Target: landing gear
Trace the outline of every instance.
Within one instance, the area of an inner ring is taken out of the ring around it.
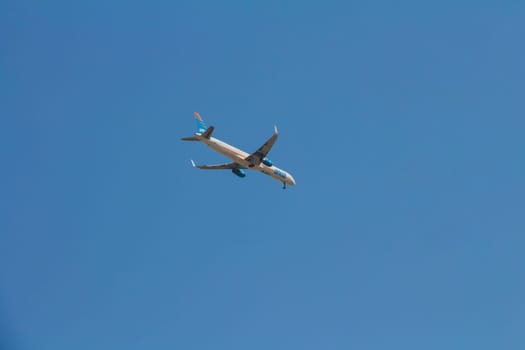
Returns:
[[[283,189],[282,187],[283,190],[286,189],[286,182],[283,182]]]

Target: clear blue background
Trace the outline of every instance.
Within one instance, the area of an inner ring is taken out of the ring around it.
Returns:
[[[360,1],[320,2],[298,1],[167,1],[163,2],[103,1],[5,1],[0,4],[0,345],[1,349],[525,349],[525,3],[517,1]],[[195,132],[192,111],[199,111],[208,124],[216,126],[215,136],[249,152],[263,144],[276,123],[281,134],[269,158],[294,175],[298,186],[283,191],[278,182],[255,172],[241,180],[229,172],[195,171],[188,160],[217,164],[227,160],[200,144],[179,141]]]

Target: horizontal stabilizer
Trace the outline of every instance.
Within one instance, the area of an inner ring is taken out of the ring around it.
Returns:
[[[190,136],[192,137],[187,137],[181,138],[181,140],[186,141],[201,141],[195,136]]]
[[[211,135],[212,134],[214,130],[214,126],[211,126],[209,127],[203,132],[201,136],[207,139],[210,139]]]

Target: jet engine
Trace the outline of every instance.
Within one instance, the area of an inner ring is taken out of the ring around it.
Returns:
[[[233,170],[232,168],[232,172],[239,177],[243,178],[247,175],[246,174],[242,169],[238,168],[234,168]]]
[[[269,167],[271,167],[273,164],[273,162],[267,158],[264,158],[262,161],[263,164]]]

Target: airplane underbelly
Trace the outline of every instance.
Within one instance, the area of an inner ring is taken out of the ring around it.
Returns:
[[[248,163],[241,157],[235,153],[223,147],[214,143],[209,143],[211,144],[207,145],[215,151],[231,159],[235,162],[240,164],[244,166]]]
[[[261,164],[257,170],[281,182],[288,182],[289,176],[286,172],[274,166],[272,167],[268,167]]]

